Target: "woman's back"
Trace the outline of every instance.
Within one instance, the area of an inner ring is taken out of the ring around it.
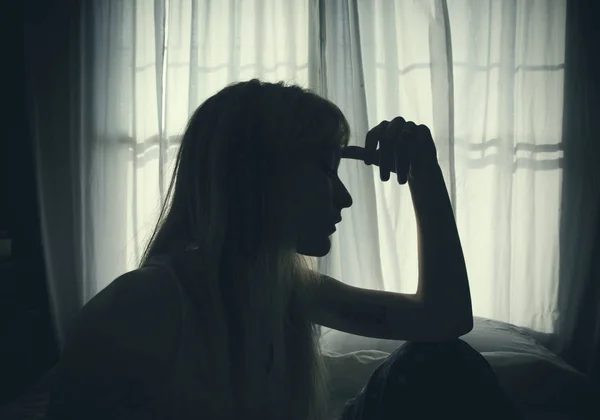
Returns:
[[[48,419],[130,419],[173,418],[182,419],[203,417],[215,419],[232,417],[228,374],[219,369],[219,364],[210,353],[211,346],[206,344],[214,333],[214,319],[207,313],[202,313],[202,306],[193,303],[167,257],[151,258],[144,267],[121,276],[89,302],[82,310],[59,363],[56,385],[52,391],[48,414]]]

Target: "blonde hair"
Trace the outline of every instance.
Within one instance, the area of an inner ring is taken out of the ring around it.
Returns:
[[[272,345],[283,347],[279,355],[285,366],[287,418],[318,420],[325,417],[327,400],[326,377],[318,344],[319,330],[308,318],[299,287],[319,279],[306,258],[294,251],[295,234],[291,217],[289,182],[294,167],[322,150],[347,146],[350,131],[348,124],[340,110],[328,100],[298,86],[252,80],[230,85],[205,101],[192,116],[182,140],[169,190],[156,227],[142,259],[142,266],[153,256],[161,254],[182,255],[191,244],[195,244],[194,262],[197,281],[192,282],[190,293],[212,325],[207,345],[211,355],[210,367],[220,378],[215,387],[221,394],[226,393],[228,402],[223,402],[224,408],[233,407],[231,415],[268,417],[268,377],[260,361]]]

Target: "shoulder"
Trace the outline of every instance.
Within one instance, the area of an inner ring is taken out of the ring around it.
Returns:
[[[176,282],[170,273],[155,266],[148,266],[125,273],[114,280],[83,307],[79,317],[84,320],[90,316],[94,317],[98,311],[111,311],[107,315],[114,317],[125,316],[134,320],[136,316],[134,309],[153,312],[160,311],[173,312],[179,300],[179,290]]]
[[[104,346],[123,346],[123,342],[139,347],[148,340],[161,342],[163,338],[160,333],[171,335],[173,330],[177,330],[180,316],[180,300],[179,291],[176,283],[166,271],[151,267],[145,267],[124,274],[116,279],[112,283],[99,293],[82,309],[74,326],[68,344],[77,345],[85,335],[86,340],[101,341]],[[148,349],[142,353],[147,354],[152,350]],[[117,338],[124,340],[113,340]]]
[[[178,287],[165,270],[147,267],[132,271],[119,277],[92,299],[81,311],[67,338],[67,342],[58,365],[57,382],[52,394],[49,411],[68,417],[82,414],[79,410],[85,409],[85,413],[102,412],[122,401],[125,395],[132,398],[143,395],[159,386],[169,372],[178,348],[180,324],[180,299]]]

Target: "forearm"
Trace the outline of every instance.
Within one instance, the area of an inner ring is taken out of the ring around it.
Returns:
[[[459,236],[451,204],[439,165],[436,165],[421,176],[409,180],[409,184],[417,221],[419,270],[418,295],[437,317],[448,320],[450,324],[460,324],[472,322],[472,309],[468,277]]]

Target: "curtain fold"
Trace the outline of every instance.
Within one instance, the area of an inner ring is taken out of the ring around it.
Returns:
[[[347,1],[326,3],[328,67],[341,63],[327,80],[329,96],[341,106],[355,126],[362,116],[354,111],[356,99],[345,100],[350,90],[356,96],[356,86],[348,84],[352,74],[362,72],[367,108],[367,128],[400,115],[431,127],[438,150],[438,156],[453,204],[469,270],[475,314],[521,325],[550,334],[555,329],[558,276],[558,228],[560,213],[562,103],[564,58],[565,2],[477,1],[454,0],[408,1]],[[360,207],[351,209],[352,223],[341,225],[328,264],[320,264],[332,275],[353,284],[406,292],[415,292],[417,279],[416,228],[410,195],[407,189],[390,183],[379,183],[376,167],[373,171],[375,198],[375,218]],[[353,267],[359,263],[346,259],[357,242],[377,254],[381,269],[381,273],[365,273]],[[369,223],[376,219],[377,230],[366,235],[352,233],[358,220]],[[350,192],[362,194],[365,187],[350,183]],[[347,177],[364,169],[344,168],[341,174]],[[355,129],[355,142],[362,142],[365,132]],[[348,10],[357,10],[357,20]],[[352,48],[358,39],[361,48]]]
[[[361,145],[369,128],[398,115],[429,126],[434,134],[440,163],[451,197],[469,271],[475,315],[501,320],[559,337],[572,337],[575,308],[582,297],[584,275],[571,275],[583,257],[572,248],[598,204],[588,200],[583,217],[574,210],[561,213],[566,187],[567,150],[578,150],[577,141],[563,131],[566,1],[367,0],[254,0],[250,1],[168,0],[141,1],[95,0],[53,13],[66,23],[47,39],[40,36],[55,26],[50,19],[31,31],[32,104],[44,242],[55,321],[60,342],[79,308],[120,274],[135,268],[158,215],[186,121],[198,105],[230,82],[255,78],[296,83],[310,88],[337,103],[348,118],[353,131],[352,144]],[[416,225],[409,190],[391,182],[381,184],[377,170],[354,161],[343,161],[339,172],[354,197],[354,206],[344,213],[344,221],[333,238],[332,253],[318,261],[318,269],[356,286],[413,293],[417,285]],[[569,222],[574,231],[560,230],[561,217]],[[585,92],[574,89],[568,107]]]
[[[33,138],[41,225],[42,246],[46,267],[51,314],[57,330],[57,340],[64,343],[64,331],[76,315],[81,306],[82,297],[88,284],[88,257],[93,254],[88,240],[90,223],[89,208],[83,205],[89,197],[89,165],[92,145],[88,143],[86,105],[84,98],[85,86],[81,83],[82,75],[88,63],[88,56],[82,47],[84,34],[80,17],[83,9],[77,3],[67,2],[46,2],[27,16],[25,33],[27,78],[29,83],[29,112]]]
[[[319,270],[341,279],[345,282],[357,286],[373,285],[378,289],[384,288],[381,266],[382,251],[380,247],[375,182],[371,172],[366,169],[363,163],[354,160],[343,162],[340,166],[340,178],[345,182],[353,197],[352,211],[344,212],[344,227],[332,239],[332,250],[328,256],[319,260]],[[323,88],[327,93],[327,97],[339,106],[351,124],[352,137],[351,144],[364,146],[364,138],[369,128],[367,99],[364,88],[365,84],[365,75],[363,75],[361,33],[358,24],[358,4],[352,0],[341,2],[322,2],[320,19],[322,23],[326,41],[323,46],[323,56],[327,65]]]
[[[29,20],[28,41],[31,94],[31,112],[36,154],[43,239],[55,328],[61,349],[69,328],[81,307],[119,275],[136,267],[156,220],[171,174],[180,139],[188,119],[199,104],[229,83],[256,77],[264,80],[293,82],[304,86],[319,79],[312,64],[319,61],[311,56],[320,54],[319,40],[309,36],[309,16],[318,16],[318,2],[309,0],[290,3],[285,0],[224,1],[196,0],[103,0],[58,2],[48,1],[44,12]]]
[[[600,174],[598,167],[600,160],[600,82],[598,78],[600,63],[598,54],[589,53],[597,48],[595,40],[600,36],[600,31],[595,18],[600,10],[600,5],[593,1],[568,2],[564,126],[563,130],[564,148],[564,175],[562,185],[562,196],[560,228],[560,285],[558,291],[558,320],[556,332],[561,339],[556,344],[556,350],[564,354],[566,359],[582,371],[590,374],[600,382],[600,267],[598,256],[600,252]]]

